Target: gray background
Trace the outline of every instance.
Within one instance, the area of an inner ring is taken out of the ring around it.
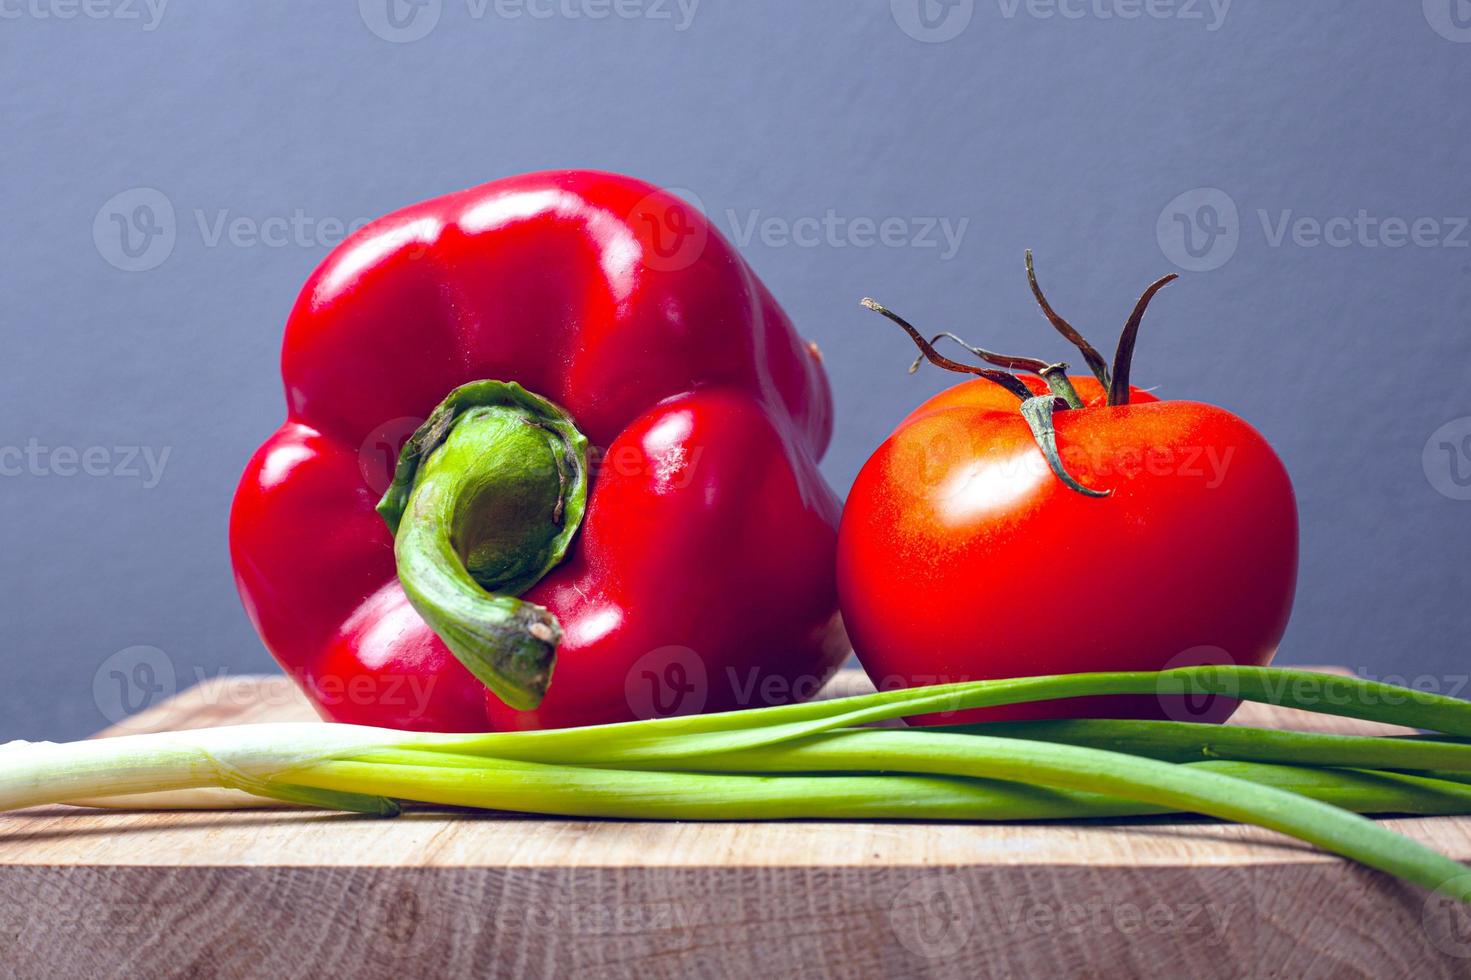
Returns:
[[[557,166],[607,167],[694,192],[725,234],[739,241],[752,219],[776,219],[741,247],[804,331],[824,347],[841,413],[825,472],[841,492],[894,421],[949,378],[907,375],[908,341],[856,304],[870,293],[926,324],[956,326],[1001,348],[1062,355],[1031,306],[1019,260],[1030,245],[1057,305],[1107,346],[1145,283],[1192,260],[1169,230],[1181,220],[1227,227],[1184,281],[1161,294],[1144,332],[1135,377],[1168,395],[1216,401],[1254,422],[1282,452],[1300,491],[1304,553],[1298,604],[1282,660],[1349,663],[1372,676],[1400,675],[1455,692],[1464,679],[1471,502],[1467,502],[1471,279],[1471,98],[1471,3],[1236,0],[1222,17],[1204,1],[1072,0],[1063,7],[990,0],[930,7],[934,31],[921,27],[913,0],[813,3],[702,0],[691,19],[663,0],[620,0],[622,15],[597,0],[432,2],[395,34],[381,1],[168,4],[157,21],[140,0],[93,0],[92,17],[60,0],[6,0],[0,8],[0,216],[0,448],[37,450],[0,479],[1,738],[82,736],[120,710],[113,671],[137,683],[132,705],[210,674],[272,669],[236,601],[226,553],[226,511],[242,463],[283,414],[276,367],[281,326],[298,287],[343,224],[497,176]],[[920,241],[865,246],[864,230],[838,224],[831,241],[784,240],[830,212],[840,221],[901,219],[911,238],[929,217],[965,227],[957,252]],[[112,219],[161,196],[174,211],[173,231],[136,260],[123,254]],[[1377,225],[1334,245],[1275,231],[1284,216],[1321,221],[1362,212]],[[126,446],[170,452],[159,483],[127,474]],[[1421,242],[1402,245],[1387,218],[1420,223]],[[93,453],[89,476],[56,447]],[[219,220],[244,222],[216,238]]]

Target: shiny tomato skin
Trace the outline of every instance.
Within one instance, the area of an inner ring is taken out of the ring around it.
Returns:
[[[961,384],[923,406],[904,421],[864,466],[848,496],[838,541],[838,586],[845,623],[861,663],[879,688],[978,679],[1111,670],[1153,670],[1199,663],[1268,664],[1290,617],[1299,558],[1295,496],[1285,468],[1263,437],[1244,421],[1217,406],[1136,395],[1129,406],[1107,407],[1093,379],[1075,380],[1087,406],[1055,415],[1060,450],[1071,474],[1086,486],[1113,491],[1108,498],[1090,498],[1067,488],[1051,474],[1012,396],[986,381]],[[1056,717],[1156,717],[1221,722],[1236,706],[1223,698],[1204,705],[1151,696],[1081,699],[930,716],[918,722],[947,724]]]

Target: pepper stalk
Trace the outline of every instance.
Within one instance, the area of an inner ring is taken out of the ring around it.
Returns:
[[[552,612],[518,598],[563,559],[583,519],[588,489],[587,441],[563,409],[513,383],[483,380],[456,388],[404,445],[392,484],[377,509],[394,534],[398,575],[409,601],[455,656],[509,706],[524,710],[539,706],[550,683],[562,630]]]

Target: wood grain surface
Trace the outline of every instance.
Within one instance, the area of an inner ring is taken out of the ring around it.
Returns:
[[[1471,916],[1417,889],[1261,830],[1194,819],[993,825],[822,822],[706,823],[562,820],[421,810],[391,821],[298,810],[112,813],[48,806],[0,818],[0,969],[17,977],[563,976],[709,977],[1008,976],[1471,976]],[[283,677],[242,677],[210,681],[125,722],[102,735],[315,717]],[[1386,824],[1462,860],[1471,859],[1471,818],[1386,820]],[[1323,716],[1247,705],[1235,722],[1348,733],[1393,731]],[[867,681],[848,673],[826,693],[857,693]]]

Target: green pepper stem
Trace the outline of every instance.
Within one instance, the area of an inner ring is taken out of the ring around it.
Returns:
[[[458,659],[509,706],[523,710],[536,707],[547,692],[562,631],[554,615],[542,607],[516,598],[562,560],[581,522],[587,496],[587,442],[562,409],[514,384],[486,380],[457,388],[405,445],[393,484],[377,509],[395,533],[395,553],[400,581],[412,605]]]

